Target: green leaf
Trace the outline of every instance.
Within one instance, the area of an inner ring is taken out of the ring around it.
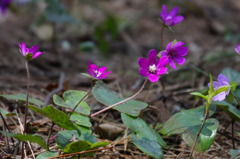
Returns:
[[[44,152],[40,154],[35,158],[37,159],[44,159],[52,157],[58,156],[58,152],[54,151],[48,151]]]
[[[80,73],[83,75],[92,79],[92,77],[87,73]]]
[[[75,122],[76,124],[90,128],[92,125],[89,118],[85,116],[75,113],[73,113],[70,118],[70,120]]]
[[[3,135],[15,138],[20,141],[27,141],[31,142],[36,143],[42,147],[43,148],[47,150],[48,148],[46,143],[44,139],[40,136],[28,134],[14,134],[3,131],[0,131]]]
[[[70,142],[70,141],[73,136],[73,133],[72,135],[71,131],[75,131],[76,130],[72,130],[68,131],[61,131],[57,133],[57,136],[55,140],[57,144],[59,149],[63,150]]]
[[[128,127],[134,132],[136,133],[138,137],[148,138],[150,140],[156,141],[158,144],[164,147],[166,147],[166,144],[159,134],[153,129],[148,126],[145,121],[138,117],[135,117],[137,118],[128,115],[124,113],[121,113],[121,117],[124,124]]]
[[[198,96],[203,98],[207,100],[208,98],[208,97],[199,92],[193,92],[189,94],[193,95]]]
[[[47,105],[49,106],[46,106],[42,109],[40,109],[34,106],[29,106],[29,110],[30,109],[35,112],[47,117],[53,121],[53,122],[57,124],[61,127],[68,130],[75,130],[76,128],[74,124],[68,119],[68,115],[67,115],[61,111],[55,108],[51,105]]]
[[[213,81],[212,76],[213,75],[209,74],[210,82],[209,90],[208,94],[211,95],[212,95],[213,92],[214,92]],[[212,96],[212,97],[213,97],[214,96]]]
[[[239,159],[240,157],[240,146],[237,150],[233,149],[230,150],[229,154],[231,155],[231,159]]]
[[[8,113],[7,111],[2,108],[0,108],[0,112],[4,118],[5,117],[6,117]],[[2,119],[1,118],[1,120],[2,120]]]
[[[92,92],[94,97],[96,98],[96,100],[105,105],[109,106],[124,100],[124,98],[119,97],[116,92],[110,89],[107,85],[100,81],[98,81],[94,87]],[[128,114],[132,116],[138,116],[141,110],[147,107],[148,104],[146,103],[134,100],[130,100],[126,102],[113,108],[114,109],[120,111],[120,112]]]
[[[230,87],[231,89],[231,86],[223,86],[221,87],[220,87],[216,90],[213,92],[213,96],[214,96],[222,92],[226,92]]]
[[[66,148],[62,151],[65,153],[69,153],[80,152],[86,150],[95,149],[95,148],[107,146],[110,143],[108,142],[104,142],[106,141],[101,142],[93,143],[86,141],[85,141],[79,140],[81,141],[72,142],[66,146]],[[91,153],[87,153],[83,155],[85,156],[91,156],[95,153],[92,152]]]
[[[213,142],[215,138],[219,124],[219,123],[216,119],[210,118],[211,119],[207,119],[202,130],[200,134],[197,142],[195,147],[195,151],[202,152],[204,152],[209,149]],[[187,128],[182,135],[183,140],[190,146],[192,147],[194,143],[196,136],[201,126],[201,124],[197,124],[199,125],[192,126]]]
[[[86,102],[84,101],[87,97],[79,104],[79,102],[87,93],[82,91],[70,90],[63,93],[63,98],[62,98],[55,94],[53,97],[53,100],[56,105],[61,106],[72,109],[74,109],[75,106],[78,105],[75,111],[80,113],[82,114],[89,115],[90,113],[90,109]]]
[[[239,111],[236,107],[229,103],[225,101],[213,101],[212,104],[214,104],[218,106],[218,107],[222,109],[234,120],[240,122],[240,109]]]
[[[240,77],[240,73],[230,68],[224,68],[226,69],[222,70],[221,74],[225,75],[231,82],[234,82],[240,84],[240,79],[239,81]]]
[[[153,140],[149,140],[148,138],[140,136],[132,135],[131,136],[132,142],[142,151],[148,155],[156,159],[161,159],[163,154],[161,147],[158,143],[159,142],[157,142]]]
[[[162,130],[161,131],[162,134],[170,136],[170,135],[183,133],[184,131],[190,127],[195,126],[201,124],[202,120],[204,119],[205,107],[206,106],[201,106],[193,109],[185,110],[184,110],[172,116],[165,124]],[[212,104],[211,106],[210,104],[209,115],[210,117],[216,110],[216,106]]]
[[[9,100],[21,101],[25,102],[26,100],[26,94],[17,94],[15,95],[0,95],[0,97],[2,97]],[[29,98],[29,104],[33,104],[39,106],[41,106],[45,104],[41,101],[34,98]]]

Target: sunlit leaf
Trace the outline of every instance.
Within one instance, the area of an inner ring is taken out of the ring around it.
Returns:
[[[20,141],[27,141],[31,142],[36,143],[42,147],[42,148],[47,149],[48,149],[47,145],[45,141],[41,136],[28,134],[15,134],[3,131],[0,131],[3,135],[7,136],[12,137]]]
[[[156,159],[158,159],[162,158],[163,152],[162,153],[162,149],[161,147],[157,141],[151,140],[145,137],[135,135],[131,135],[132,142],[142,151],[148,155]]]
[[[197,142],[195,147],[195,151],[202,152],[204,152],[209,149],[213,142],[215,138],[219,124],[219,123],[216,119],[210,118],[211,119],[207,119],[202,130],[200,134]],[[187,144],[192,147],[196,138],[198,132],[201,126],[201,124],[199,124],[197,125],[188,127],[184,132],[182,135],[182,137]]]
[[[220,108],[224,110],[233,120],[240,122],[240,110],[236,108],[236,107],[229,103],[225,101],[213,101],[215,102],[211,102],[216,105]]]
[[[35,158],[37,159],[44,159],[52,157],[58,156],[58,152],[54,151],[48,151],[44,152],[40,154]]]
[[[121,113],[121,117],[124,124],[128,127],[134,132],[136,133],[138,137],[147,138],[150,140],[156,141],[158,144],[164,147],[166,146],[166,144],[158,133],[153,129],[148,126],[145,121],[138,117],[133,117],[128,115],[124,113]]]
[[[34,106],[29,106],[29,110],[30,109],[35,112],[47,117],[53,121],[53,122],[57,124],[61,127],[68,130],[75,130],[76,128],[74,124],[68,119],[68,115],[59,110],[55,108],[51,105],[47,105],[49,106],[46,106],[42,109],[39,108]]]
[[[100,81],[98,81],[94,87],[92,92],[94,96],[99,102],[104,104],[105,105],[109,106],[124,100],[124,98],[119,97],[116,92],[107,87],[107,85]],[[146,103],[134,100],[130,100],[113,108],[114,109],[120,111],[120,112],[128,114],[132,116],[138,116],[141,110],[147,107],[148,104]]]
[[[204,119],[205,107],[206,106],[201,106],[196,108],[187,110],[182,110],[181,112],[177,113],[170,118],[165,124],[162,130],[161,131],[162,134],[170,136],[170,135],[183,133],[184,131],[190,127],[195,126],[201,124],[203,119]],[[209,111],[209,116],[210,116],[216,111],[216,107],[215,105],[211,105]]]
[[[26,99],[26,94],[16,94],[14,95],[0,95],[0,97],[7,98],[5,99],[19,101],[24,101],[25,103]],[[29,98],[28,100],[29,104],[33,104],[39,106],[41,106],[45,104],[41,101],[34,98]]]
[[[53,97],[53,100],[56,105],[61,106],[72,109],[78,104],[78,105],[75,111],[80,113],[82,114],[89,115],[90,113],[90,109],[86,102],[84,101],[87,97],[80,103],[79,102],[87,93],[87,92],[72,90],[70,90],[63,93],[63,98],[62,98],[55,94]]]

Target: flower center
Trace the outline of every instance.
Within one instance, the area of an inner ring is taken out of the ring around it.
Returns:
[[[149,70],[151,73],[155,73],[156,69],[157,69],[155,64],[149,66]]]
[[[94,74],[95,72],[97,79],[102,73],[100,71],[96,70],[94,70]]]

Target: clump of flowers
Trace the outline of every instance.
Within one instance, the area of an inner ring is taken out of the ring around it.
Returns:
[[[0,9],[2,14],[5,14],[7,8],[11,1],[12,0],[0,0]]]
[[[239,54],[240,54],[240,44],[238,44],[235,48],[236,53]]]
[[[107,69],[108,68],[104,66],[99,68],[98,67],[97,65],[91,63],[91,61],[89,61],[88,64],[88,74],[94,79],[98,80],[108,78],[108,75],[113,72],[109,71],[105,72]]]
[[[180,15],[176,15],[178,14],[178,7],[174,7],[168,14],[168,10],[166,6],[167,5],[162,5],[162,12],[160,14],[161,19],[164,24],[168,26],[172,26],[177,24],[184,20],[184,17]]]
[[[169,61],[169,65],[174,69],[176,69],[176,63],[180,64],[178,65],[183,65],[185,63],[186,59],[183,57],[186,56],[188,53],[188,49],[187,47],[183,47],[184,43],[180,41],[178,42],[175,41],[168,43],[166,47],[166,50],[160,52],[160,56],[167,56]]]
[[[35,45],[30,48],[30,49],[26,47],[26,43],[23,42],[18,44],[20,49],[19,50],[25,58],[27,60],[31,60],[36,58],[42,54],[46,52],[39,52],[38,50],[38,46]]]
[[[213,86],[214,90],[216,90],[221,87],[226,86],[230,86],[230,82],[228,78],[222,74],[220,74],[219,73],[218,78],[217,80],[219,81],[213,81]],[[216,95],[211,99],[214,101],[223,101],[229,93],[230,92],[230,88],[226,91],[224,91]],[[207,85],[210,87],[210,84]]]
[[[161,75],[166,73],[168,69],[166,66],[168,63],[168,58],[166,56],[159,58],[157,56],[157,51],[153,49],[151,50],[150,50],[148,55],[148,59],[141,57],[138,59],[138,63],[140,67],[139,72],[142,76],[146,76],[152,82],[157,82],[159,80],[160,76]]]

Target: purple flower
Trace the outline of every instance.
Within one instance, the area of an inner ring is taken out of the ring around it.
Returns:
[[[26,43],[23,42],[18,44],[20,49],[19,50],[25,58],[26,60],[30,60],[36,58],[40,55],[46,52],[40,52],[36,50],[38,50],[38,46],[35,45],[29,49],[26,47]]]
[[[177,16],[178,11],[178,7],[174,7],[168,14],[168,11],[166,5],[162,5],[162,13],[161,11],[160,16],[164,24],[168,26],[172,26],[179,23],[184,20],[184,17],[180,15]]]
[[[5,15],[6,9],[11,1],[12,0],[0,0],[0,9],[3,15],[4,13]]]
[[[235,48],[236,53],[239,54],[240,54],[240,44],[238,44]]]
[[[104,79],[109,77],[107,76],[111,73],[113,73],[111,71],[105,72],[107,69],[107,67],[103,66],[105,67],[102,67],[98,68],[98,66],[94,64],[92,64],[89,60],[88,65],[88,72],[91,77],[98,80],[100,79]]]
[[[157,51],[153,49],[151,50],[150,50],[148,55],[148,59],[141,57],[138,59],[138,63],[140,67],[139,72],[142,76],[147,76],[150,81],[153,82],[157,82],[159,80],[160,76],[161,75],[166,73],[168,69],[168,68],[164,67],[168,64],[168,58],[165,56],[160,58],[157,58]]]
[[[187,55],[188,53],[188,49],[187,47],[183,47],[184,43],[179,41],[180,42],[172,42],[168,43],[167,47],[166,45],[166,50],[160,52],[160,55],[163,56],[167,56],[169,60],[169,65],[174,69],[176,69],[176,65],[175,62],[179,64],[179,65],[183,65],[184,64],[186,60],[183,56]]]
[[[216,90],[221,87],[226,86],[230,86],[230,82],[228,78],[222,74],[220,74],[219,73],[218,78],[217,80],[219,81],[213,81],[213,86],[214,90]],[[216,95],[211,99],[214,101],[223,101],[229,93],[230,92],[230,88],[226,91],[224,91]],[[210,87],[210,83],[209,82],[208,87]]]

